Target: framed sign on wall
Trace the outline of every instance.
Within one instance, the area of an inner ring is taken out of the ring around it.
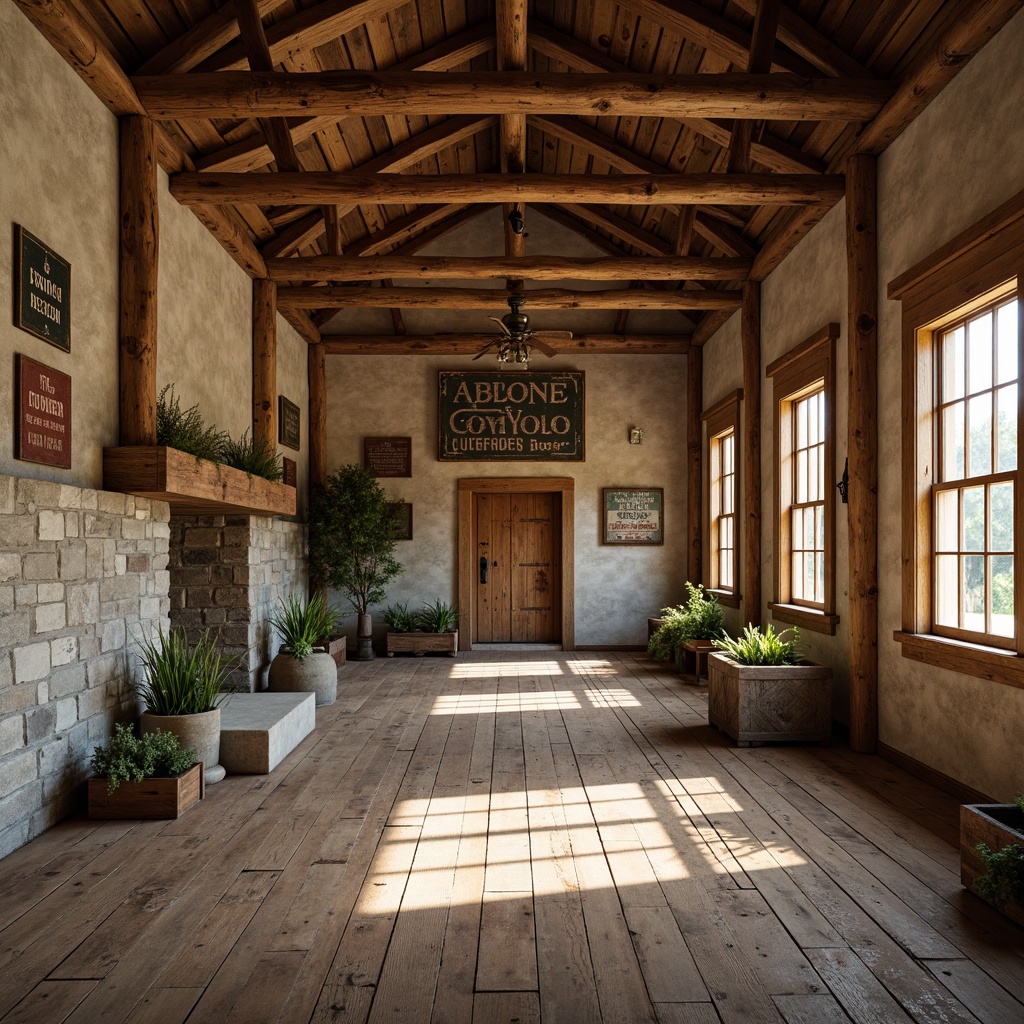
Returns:
[[[412,441],[411,437],[364,437],[364,467],[368,469],[378,478],[395,477],[411,477],[411,453]]]
[[[71,377],[19,353],[16,362],[18,397],[15,431],[17,459],[63,468],[71,468],[72,452]]]
[[[295,450],[300,450],[300,408],[283,395],[279,395],[279,407],[278,414],[279,430],[279,443]]]
[[[601,540],[603,544],[634,545],[659,545],[664,543],[663,488],[636,489],[628,488],[603,488],[602,493],[602,529]]]
[[[70,337],[71,265],[44,243],[19,225],[15,225],[15,325],[39,338],[52,344],[66,352],[70,352]]]

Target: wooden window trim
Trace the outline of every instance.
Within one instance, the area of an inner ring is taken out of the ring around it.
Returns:
[[[839,335],[839,323],[828,323],[767,367],[766,376],[773,381],[773,461],[775,508],[775,544],[773,572],[774,601],[768,606],[774,619],[812,631],[833,635],[840,620],[835,610],[835,417],[836,397],[835,374],[835,342]],[[789,517],[788,511],[791,505],[788,466],[791,433],[788,410],[793,400],[813,387],[818,381],[822,381],[825,395],[824,493],[825,558],[824,563],[824,602],[821,608],[793,603],[790,598]]]
[[[743,389],[736,389],[703,413],[701,417],[705,427],[703,443],[705,472],[704,479],[704,579],[710,583],[714,575],[712,560],[715,556],[712,541],[713,520],[712,513],[712,440],[732,429],[734,437],[733,503],[735,524],[733,556],[733,588],[708,587],[709,592],[714,594],[721,605],[739,609],[742,597],[739,587],[740,573],[740,533],[739,526],[741,522],[740,485],[740,406],[743,396]]]
[[[1019,316],[1024,316],[1024,190],[888,284],[888,297],[902,301],[902,628],[893,635],[901,645],[902,656],[929,665],[1012,686],[1024,687],[1024,617],[1018,613],[1014,651],[935,634],[932,619],[932,475],[936,446],[931,413],[936,405],[933,335],[938,325],[986,304],[1016,277]],[[1024,452],[1024,373],[1018,391],[1018,452]],[[1015,508],[1014,558],[1024,555],[1024,519]],[[1024,466],[1019,458],[1017,473],[1017,500],[1024,498]]]

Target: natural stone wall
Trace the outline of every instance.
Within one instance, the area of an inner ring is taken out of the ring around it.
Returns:
[[[137,640],[167,626],[169,509],[166,504],[120,494],[0,475],[0,857],[76,809],[83,799],[81,784],[89,773],[89,759],[94,746],[107,740],[115,722],[134,720],[137,708],[131,681]]]
[[[218,631],[224,653],[239,660],[229,679],[230,688],[248,691],[262,689],[265,673],[278,645],[269,623],[279,599],[306,588],[305,529],[302,524],[273,518],[242,516],[175,516],[171,518],[170,561],[170,613],[172,625],[185,627],[193,640],[207,627]]]

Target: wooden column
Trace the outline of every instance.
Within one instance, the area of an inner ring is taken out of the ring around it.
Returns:
[[[325,351],[323,343],[308,345],[309,434],[309,483],[311,487],[324,484],[327,478],[326,459],[326,431],[327,417]]]
[[[277,350],[276,313],[276,283],[258,278],[253,280],[252,335],[253,425],[253,440],[262,439],[276,450],[276,425],[275,421]]]
[[[157,284],[158,278],[159,232],[157,184],[157,151],[153,121],[140,116],[131,115],[120,118],[120,312],[119,345],[120,401],[120,445],[156,445]]]
[[[741,333],[744,401],[742,439],[737,439],[742,447],[743,469],[742,473],[744,528],[743,558],[744,562],[742,599],[744,620],[757,626],[762,620],[761,563],[761,334],[760,283],[749,281],[744,283],[741,322]]]
[[[687,402],[687,461],[688,519],[687,579],[695,584],[702,581],[702,419],[702,348],[694,346],[688,349]]]
[[[848,408],[850,628],[850,742],[854,751],[875,752],[878,736],[877,689],[877,325],[876,157],[856,153],[848,162],[846,196],[849,312],[848,317]]]

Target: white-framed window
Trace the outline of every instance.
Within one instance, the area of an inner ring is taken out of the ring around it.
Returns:
[[[739,606],[739,479],[738,464],[739,408],[742,392],[737,390],[704,413],[707,475],[706,484],[707,562],[705,576],[711,590],[717,594],[721,603]]]

